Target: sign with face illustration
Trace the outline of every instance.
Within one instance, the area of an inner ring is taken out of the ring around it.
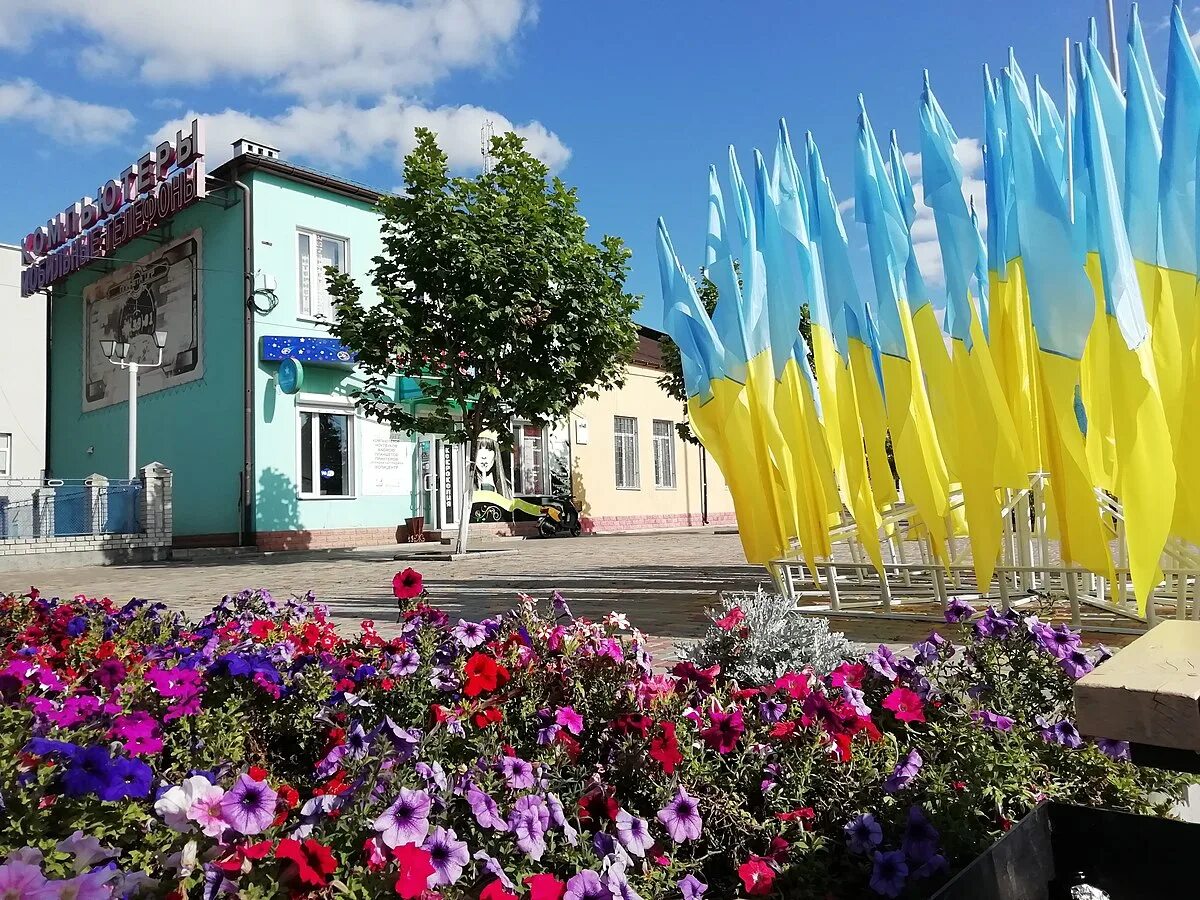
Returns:
[[[144,395],[199,379],[204,374],[201,341],[202,294],[201,285],[202,231],[196,230],[89,285],[84,291],[83,390],[83,412],[101,408],[128,400],[128,376],[124,371],[108,362],[101,351],[100,340],[126,341],[132,345],[133,361],[150,365],[158,356],[153,337],[156,331],[168,333],[161,367],[143,369],[139,374],[139,393]]]

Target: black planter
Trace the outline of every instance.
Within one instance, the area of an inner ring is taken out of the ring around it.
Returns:
[[[1105,891],[1115,900],[1172,900],[1200,896],[1196,854],[1200,846],[1200,824],[1196,824],[1051,802],[1037,808],[935,894],[930,900],[1055,900],[1056,879],[1070,879],[1076,872],[1085,874],[1087,883]]]

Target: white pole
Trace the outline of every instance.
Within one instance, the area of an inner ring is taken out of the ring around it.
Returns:
[[[1115,29],[1115,20],[1113,0],[1108,0],[1107,7],[1108,25],[1110,44],[1110,60],[1112,75],[1119,89],[1121,85],[1121,78],[1119,68],[1119,60],[1117,39]]]
[[[137,476],[137,417],[138,385],[138,364],[130,361],[127,365],[129,372],[129,391],[128,412],[129,426],[128,449],[128,460],[129,480],[134,481]]]

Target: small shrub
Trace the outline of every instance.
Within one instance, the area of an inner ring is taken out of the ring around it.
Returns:
[[[680,654],[701,668],[719,665],[724,676],[741,684],[764,684],[773,682],[787,672],[810,668],[819,672],[832,671],[839,663],[861,655],[863,651],[838,632],[831,632],[825,619],[801,615],[786,597],[760,590],[755,592],[723,594],[721,609],[709,611],[712,623],[701,641],[692,647],[679,647]]]

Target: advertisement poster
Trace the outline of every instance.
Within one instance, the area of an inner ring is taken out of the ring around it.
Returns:
[[[395,431],[387,424],[366,419],[360,421],[362,454],[362,495],[367,496],[407,496],[412,493],[413,475],[413,442],[409,436]]]
[[[101,348],[102,339],[131,343],[133,362],[153,365],[158,355],[153,333],[166,332],[166,343],[160,366],[139,371],[139,392],[142,396],[202,378],[203,370],[201,339],[202,298],[201,294],[202,232],[197,229],[100,279],[84,289],[85,314],[83,352],[83,411],[91,411],[128,400],[128,372],[106,359]]]

